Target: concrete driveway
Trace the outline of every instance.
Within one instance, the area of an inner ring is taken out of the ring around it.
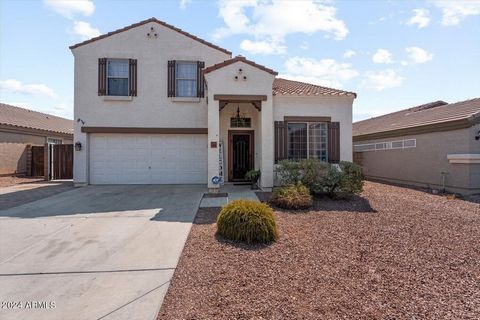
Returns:
[[[0,212],[0,319],[155,319],[181,253],[202,195],[205,190],[204,186],[90,186],[69,191]]]

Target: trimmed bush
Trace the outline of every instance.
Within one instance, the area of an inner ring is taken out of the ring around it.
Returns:
[[[363,176],[361,167],[351,162],[342,161],[338,164],[331,164],[312,159],[298,161],[286,160],[281,161],[277,170],[281,184],[285,186],[294,185],[301,183],[314,193],[325,193],[334,198],[347,198],[363,190]]]
[[[298,184],[285,186],[275,189],[272,195],[271,201],[275,206],[286,209],[309,209],[312,205],[312,197],[308,188],[301,183],[296,183]]]
[[[268,243],[278,240],[278,232],[273,211],[268,205],[254,201],[241,199],[232,201],[223,207],[217,219],[217,234],[223,238],[237,242],[241,242],[249,244]]]
[[[325,176],[329,168],[329,164],[315,159],[304,159],[296,161],[290,160],[283,160],[279,162],[279,166],[277,170],[280,181],[282,185],[294,185],[301,183],[309,189],[313,190],[318,181],[321,177]]]
[[[328,170],[327,174],[323,178],[319,180],[317,185],[315,186],[314,191],[327,193],[330,197],[347,198],[359,193],[363,190],[363,176],[361,167],[351,162],[341,161],[338,166],[331,165]]]

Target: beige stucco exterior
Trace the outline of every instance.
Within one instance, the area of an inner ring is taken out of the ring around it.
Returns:
[[[352,161],[352,107],[354,98],[350,96],[337,97],[319,96],[273,96],[274,110],[274,121],[283,121],[284,117],[291,116],[331,117],[331,122],[340,122],[340,161]]]
[[[395,141],[405,139],[416,139],[416,147],[412,148],[362,152],[363,158],[362,162],[364,174],[369,178],[389,181],[402,184],[439,189],[443,189],[443,171],[445,178],[445,187],[447,191],[465,194],[480,193],[480,163],[453,163],[448,159],[448,155],[467,155],[471,158],[475,155],[480,155],[480,141],[474,138],[480,129],[480,125],[475,125],[470,128],[396,137],[395,138],[355,141],[354,145],[376,142]]]
[[[10,130],[0,130],[0,175],[27,175],[27,145],[38,146],[42,146],[47,142],[47,138],[61,139],[64,144],[72,144],[72,138],[64,138],[66,137],[53,134],[48,136],[40,133],[36,134],[31,130],[33,132],[26,132],[16,129]]]
[[[167,64],[168,60],[204,61],[207,66],[229,59],[229,55],[185,36],[177,32],[156,23],[151,22],[146,24],[79,47],[72,50],[75,59],[74,98],[74,120],[81,119],[86,123],[75,122],[75,141],[81,142],[84,147],[83,151],[74,153],[74,182],[79,183],[88,183],[88,139],[87,134],[81,132],[81,126],[110,127],[162,127],[207,128],[207,108],[206,99],[176,99],[167,97]],[[121,100],[111,100],[107,97],[97,95],[98,85],[98,59],[103,57],[131,59],[137,59],[138,77],[138,96]],[[152,27],[159,37],[147,37],[147,33],[151,32]]]
[[[352,160],[351,134],[353,97],[299,96],[290,98],[273,96],[272,85],[275,78],[274,74],[241,61],[227,65],[205,74],[206,89],[204,98],[172,98],[167,96],[167,64],[168,60],[205,61],[205,68],[232,58],[229,54],[188,37],[181,33],[154,22],[150,22],[77,47],[72,50],[75,60],[74,117],[75,123],[74,141],[82,143],[82,151],[74,151],[74,180],[77,185],[89,184],[90,138],[94,133],[81,132],[83,127],[163,128],[208,128],[208,143],[205,147],[208,151],[208,188],[217,190],[220,185],[214,185],[211,179],[219,174],[219,158],[218,145],[221,140],[225,143],[225,177],[228,181],[228,133],[230,129],[230,120],[239,105],[242,114],[252,118],[252,127],[248,130],[254,130],[254,158],[255,168],[262,171],[260,186],[266,190],[273,186],[274,174],[274,144],[273,123],[276,118],[290,115],[299,116],[327,116],[341,123],[341,160]],[[114,58],[137,59],[137,96],[116,98],[97,95],[98,67],[98,58]],[[261,95],[267,98],[261,102],[261,112],[248,103],[230,103],[220,111],[215,95]],[[157,33],[158,37],[147,37],[147,33]],[[238,75],[241,68],[241,76],[236,80],[234,75]],[[247,130],[238,127],[234,130]]]

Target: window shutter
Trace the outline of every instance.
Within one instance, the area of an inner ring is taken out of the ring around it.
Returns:
[[[329,122],[328,125],[328,162],[331,163],[339,163],[340,161],[340,123],[338,122]]]
[[[106,64],[107,60],[106,58],[99,58],[98,61],[98,96],[102,96],[106,95],[106,81],[107,77],[106,76],[107,72],[107,68]]]
[[[176,92],[175,87],[176,87],[175,83],[176,79],[175,74],[175,68],[176,62],[175,60],[171,60],[169,61],[168,62],[168,69],[167,92],[167,96],[170,97],[174,97],[176,96]]]
[[[202,71],[205,65],[206,64],[202,61],[197,61],[197,97],[204,97],[204,78],[203,71]]]
[[[129,59],[129,96],[137,96],[137,59]]]
[[[287,158],[287,127],[286,122],[280,121],[275,121],[274,124],[274,145],[275,159],[275,163],[279,163],[278,162]]]

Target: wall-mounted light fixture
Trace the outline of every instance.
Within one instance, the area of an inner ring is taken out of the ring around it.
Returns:
[[[75,144],[75,149],[76,151],[80,151],[82,150],[82,146],[81,142],[77,141]]]
[[[476,137],[475,135],[475,140],[480,140],[480,131],[478,131]]]

